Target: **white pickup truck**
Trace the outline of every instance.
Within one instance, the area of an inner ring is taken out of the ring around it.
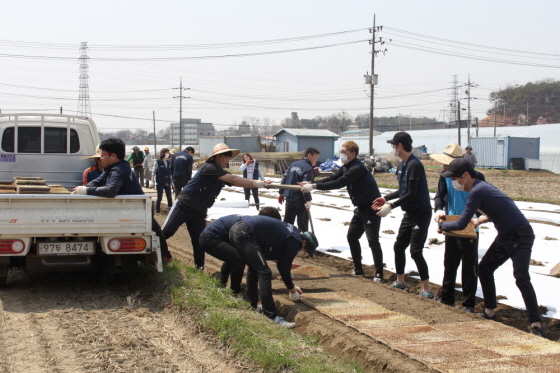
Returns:
[[[13,267],[23,267],[30,271],[56,271],[79,270],[100,268],[110,278],[116,274],[134,272],[140,260],[162,272],[162,264],[159,239],[152,229],[152,202],[148,195],[131,195],[108,198],[84,195],[54,194],[0,194],[0,285],[6,285],[8,270]],[[0,115],[0,181],[8,181],[15,176],[41,176],[50,184],[63,184],[69,188],[81,185],[81,174],[85,168],[90,166],[85,157],[94,153],[95,145],[99,143],[96,126],[89,118],[58,115],[16,115]],[[58,146],[53,134],[58,134]]]

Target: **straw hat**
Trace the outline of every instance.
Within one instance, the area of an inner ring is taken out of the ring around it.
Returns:
[[[430,156],[432,159],[445,165],[449,165],[454,159],[461,158],[463,157],[462,149],[460,145],[456,143],[452,143],[447,146],[442,154],[431,154]]]
[[[99,147],[99,145],[96,146],[95,154],[91,156],[86,158],[86,159],[90,159],[101,158],[101,151]]]
[[[240,152],[240,150],[236,149],[231,149],[224,143],[220,143],[216,145],[215,145],[213,149],[213,154],[206,160],[208,161],[206,162],[214,160],[214,156],[228,152],[232,152],[232,158],[235,158]]]
[[[146,146],[146,148],[145,146],[143,150],[146,151],[146,150],[149,151],[150,150],[149,147]]]

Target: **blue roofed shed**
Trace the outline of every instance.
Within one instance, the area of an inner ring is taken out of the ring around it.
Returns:
[[[309,147],[313,147],[318,149],[320,153],[319,161],[323,162],[328,159],[332,159],[335,152],[334,143],[340,136],[328,130],[320,129],[306,129],[284,128],[273,135],[277,138],[276,145],[277,143],[276,150],[279,152],[300,152]]]

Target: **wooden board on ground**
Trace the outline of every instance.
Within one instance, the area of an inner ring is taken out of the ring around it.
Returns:
[[[443,235],[454,237],[469,238],[473,239],[477,238],[475,227],[473,223],[469,222],[466,228],[462,230],[450,231],[443,231]],[[453,222],[459,219],[461,215],[447,215],[439,219],[440,222]]]
[[[312,265],[308,266],[302,266],[291,271],[293,281],[294,280],[299,280],[320,279],[325,279],[329,278],[329,275],[317,267]]]

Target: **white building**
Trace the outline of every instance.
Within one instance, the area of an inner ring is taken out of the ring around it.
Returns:
[[[215,136],[215,132],[216,132],[212,123],[202,123],[201,119],[185,118],[181,119],[183,130],[183,145],[193,145],[199,143],[198,136]],[[180,126],[178,122],[174,123],[171,123],[171,136],[173,144],[179,144],[180,138]]]

